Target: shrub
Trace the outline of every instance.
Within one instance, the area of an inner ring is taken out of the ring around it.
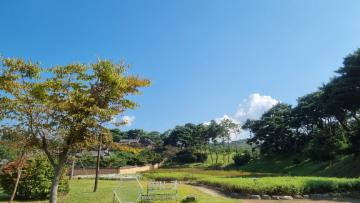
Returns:
[[[301,163],[301,159],[300,159],[296,157],[296,159],[295,157],[292,161],[293,164],[297,165]]]
[[[206,153],[202,153],[198,152],[193,154],[196,156],[196,161],[199,162],[203,163],[207,160],[208,156]]]
[[[110,156],[102,158],[104,159],[102,161],[101,159],[100,165],[101,167],[116,168],[121,167],[126,165],[126,160],[122,157],[117,155],[119,154],[115,153],[111,153]]]
[[[196,196],[187,196],[180,202],[182,203],[186,203],[197,202],[197,200]]]
[[[244,151],[243,153],[239,153],[235,155],[234,154],[233,161],[234,159],[234,164],[237,166],[241,166],[247,163],[251,160],[251,156],[249,152],[250,151]]]
[[[178,152],[174,158],[173,157],[173,161],[177,162],[178,163],[193,163],[197,162],[197,156],[194,155],[191,151],[187,150],[183,150],[183,151]]]
[[[162,158],[161,158],[160,154],[157,153],[152,150],[144,149],[146,150],[143,150],[137,155],[138,159],[142,161],[143,163],[148,164],[155,164],[161,162]]]
[[[183,150],[179,152],[172,158],[172,162],[173,161],[177,163],[183,164],[190,163],[194,163],[199,162],[204,163],[207,159],[208,158],[207,154],[198,152],[194,152],[190,150]]]
[[[35,199],[44,199],[48,197],[50,190],[52,180],[53,176],[53,168],[45,157],[39,157],[32,159],[27,160],[23,168],[21,178],[18,187],[16,195],[16,199],[22,199],[26,200]],[[6,193],[11,194],[15,184],[17,173],[16,167],[16,163],[11,162],[4,166],[0,175],[0,183],[2,187]],[[67,181],[63,177],[59,185],[59,192],[67,193],[69,190],[69,186]],[[63,175],[65,175],[66,169],[64,169]]]
[[[334,136],[332,136],[331,132],[328,132],[328,130],[318,130],[313,133],[315,133],[314,137],[310,142],[306,149],[308,157],[313,160],[316,161],[326,161],[333,160],[337,157],[336,156],[342,149],[346,147],[346,142],[340,132]]]

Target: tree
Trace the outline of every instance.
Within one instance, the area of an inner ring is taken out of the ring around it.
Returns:
[[[330,82],[322,87],[324,94],[324,99],[327,104],[331,110],[332,115],[334,115],[345,131],[346,131],[350,141],[350,146],[353,152],[360,154],[359,146],[360,144],[360,136],[359,132],[360,124],[360,48],[353,53],[344,58],[343,66],[336,71],[338,75],[333,78]]]
[[[126,132],[126,134],[128,139],[140,139],[140,138],[145,136],[146,134],[146,132],[142,129],[132,129]]]
[[[207,127],[206,136],[209,144],[209,148],[208,146],[210,153],[210,157],[212,164],[214,164],[214,160],[212,155],[214,151],[215,155],[215,164],[219,163],[218,162],[219,150],[219,135],[222,133],[223,129],[216,121],[213,120],[212,119]]]
[[[230,148],[231,136],[239,133],[241,128],[239,124],[227,118],[225,119],[223,119],[220,123],[221,129],[220,133],[220,137],[223,141],[223,144],[227,143],[227,149],[223,151],[226,151],[227,157],[227,163],[231,162],[230,161],[230,156],[231,150]],[[225,149],[225,147],[223,148]],[[225,162],[225,159],[224,160]]]
[[[18,126],[14,126],[13,128],[5,127],[1,128],[0,131],[0,142],[1,146],[6,147],[7,147],[8,153],[10,152],[14,157],[15,161],[14,159],[13,166],[15,167],[16,171],[16,180],[10,198],[9,203],[13,202],[14,198],[15,198],[22,173],[22,170],[24,166],[26,161],[26,157],[32,153],[33,149],[30,142],[29,137],[26,132],[25,132]]]
[[[49,202],[57,202],[57,190],[62,170],[71,154],[97,140],[103,129],[102,124],[109,121],[115,116],[123,112],[127,109],[137,107],[134,102],[125,98],[130,94],[138,94],[140,87],[148,86],[150,82],[135,76],[126,76],[128,67],[125,63],[115,64],[107,60],[100,60],[93,64],[71,64],[63,66],[57,66],[50,68],[41,68],[38,63],[16,59],[1,58],[2,65],[0,71],[0,114],[1,118],[11,120],[26,131],[34,146],[44,151],[54,170],[54,178],[51,186]]]
[[[123,132],[122,132],[118,129],[111,129],[110,131],[112,135],[112,141],[114,142],[118,142],[122,139],[125,139],[126,138],[126,134]]]
[[[243,129],[248,129],[255,135],[247,141],[248,143],[257,145],[260,149],[261,153],[273,153],[277,154],[282,153],[288,153],[293,152],[296,148],[297,143],[295,138],[296,134],[293,131],[290,125],[292,120],[292,110],[291,106],[286,104],[281,103],[276,105],[262,115],[260,119],[253,121],[249,120],[243,125]]]
[[[178,147],[182,149],[192,147],[196,144],[192,141],[194,140],[193,134],[194,136],[194,130],[196,125],[188,123],[183,126],[176,126],[164,140],[164,144],[166,145],[170,145]]]

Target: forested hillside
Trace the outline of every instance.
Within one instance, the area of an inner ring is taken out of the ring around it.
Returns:
[[[344,58],[343,66],[336,70],[336,74],[328,83],[324,84],[316,91],[303,96],[298,99],[297,105],[293,106],[281,102],[263,114],[261,118],[257,120],[247,120],[243,128],[250,131],[251,137],[248,141],[249,144],[253,145],[259,149],[261,154],[261,160],[251,166],[244,167],[244,169],[255,170],[267,170],[283,172],[296,172],[301,174],[322,175],[334,175],[359,176],[360,161],[358,157],[360,154],[360,49]],[[292,161],[288,162],[291,157]]]

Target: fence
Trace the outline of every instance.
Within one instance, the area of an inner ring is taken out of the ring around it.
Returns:
[[[154,164],[156,165],[135,166],[129,166],[117,168],[100,168],[99,174],[133,174],[138,172],[142,172],[157,169],[159,166],[159,164]],[[84,175],[95,175],[95,168],[74,168],[73,172],[73,176]]]

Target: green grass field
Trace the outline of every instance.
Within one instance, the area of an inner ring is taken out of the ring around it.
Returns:
[[[319,177],[284,176],[266,177],[270,174],[254,173],[250,173],[231,170],[232,171],[218,170],[209,170],[197,168],[185,168],[183,169],[162,169],[149,173],[144,174],[149,178],[157,180],[179,180],[190,181],[194,183],[199,183],[211,186],[221,187],[223,189],[229,192],[235,192],[241,194],[257,194],[280,195],[310,194],[317,193],[335,193],[349,191],[355,191],[360,190],[360,178],[341,178]]]
[[[196,183],[212,186],[219,187],[228,192],[234,192],[242,194],[252,194],[287,195],[330,192],[338,192],[360,190],[360,178],[338,178],[316,177],[294,177],[284,176],[268,177],[267,174],[255,174],[259,177],[255,179],[249,177],[250,173],[238,171],[212,170],[208,170],[196,168],[184,168],[182,169],[162,169],[144,174],[148,179],[168,180],[172,179],[183,180],[189,180]],[[64,203],[84,203],[113,202],[113,191],[114,189],[122,201],[135,201],[137,195],[140,190],[139,186],[134,182],[121,182],[114,180],[100,180],[99,190],[96,193],[92,192],[94,180],[90,179],[83,179],[79,180],[74,180],[70,181],[70,193],[59,198],[59,202]],[[184,184],[179,184],[179,190],[177,201],[161,201],[165,203],[169,202],[179,202],[187,196],[192,195],[196,196],[199,203],[212,202],[223,202],[228,203],[239,202],[243,201],[219,196],[212,196],[197,189],[190,185]],[[0,191],[0,202],[7,202],[9,196],[4,194]],[[146,189],[146,180],[142,180],[141,183]],[[34,203],[40,203],[48,201],[31,201]]]
[[[122,190],[119,194],[122,199],[135,201],[132,198],[137,191],[136,186],[132,183],[127,184],[119,188],[119,181],[111,180],[100,180],[99,190],[96,193],[92,192],[93,186],[93,180],[72,180],[70,183],[70,193],[67,195],[59,198],[60,203],[113,203],[113,195],[112,190],[118,188]],[[239,202],[239,200],[230,199],[230,198],[217,197],[213,197],[198,190],[189,185],[179,184],[179,192],[177,201],[161,201],[164,203],[170,203],[179,202],[187,196],[192,195],[196,196],[200,203],[207,203],[209,202],[218,203],[222,202],[227,203],[232,203]],[[7,202],[8,198],[8,195],[3,194],[0,189],[0,202]],[[42,203],[48,201],[26,201],[33,203]],[[146,181],[142,181],[142,185],[146,185]]]
[[[339,177],[360,177],[360,157],[346,156],[342,156],[331,162],[316,162],[305,159],[301,157],[278,156],[276,157],[262,157],[261,159],[253,161],[241,167],[237,168],[239,170],[251,172],[268,173],[280,173],[289,175],[308,176],[316,176]],[[298,163],[294,163],[294,159],[302,160]]]
[[[301,176],[313,176],[336,177],[344,177],[353,178],[360,177],[360,157],[356,157],[348,155],[346,156],[337,157],[337,159],[333,161],[320,162],[312,161],[303,157],[299,156],[265,156],[260,159],[252,160],[247,164],[243,166],[239,167],[234,167],[232,157],[236,153],[231,153],[230,165],[224,165],[223,156],[219,156],[217,168],[220,166],[225,169],[230,170],[234,170],[246,172],[251,173],[267,173],[287,175],[294,176],[292,175]],[[210,158],[208,157],[207,161],[203,163],[198,163],[188,164],[177,166],[171,166],[168,168],[206,168],[210,169],[214,168]],[[225,163],[227,163],[227,157],[226,159]],[[293,160],[298,160],[296,162]]]

